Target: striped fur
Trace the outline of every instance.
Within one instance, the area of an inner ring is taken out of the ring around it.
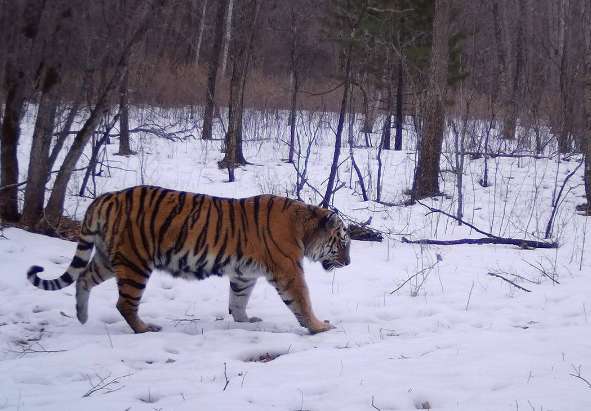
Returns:
[[[154,269],[166,271],[175,277],[200,280],[212,275],[227,275],[230,280],[229,312],[237,322],[260,320],[246,315],[246,305],[258,277],[265,277],[276,289],[284,302],[292,311],[301,325],[314,334],[332,328],[329,323],[318,320],[313,313],[303,271],[303,256],[321,262],[326,270],[348,265],[350,241],[345,226],[336,213],[287,198],[269,195],[239,199],[221,198],[148,186],[139,186],[102,195],[89,206],[81,227],[81,233],[76,252],[69,267],[61,277],[53,280],[42,280],[38,275],[44,268],[37,266],[30,267],[27,276],[30,282],[37,287],[46,290],[60,290],[76,281],[76,303],[78,320],[83,324],[87,320],[88,302],[91,288],[110,278],[116,277],[119,293],[117,308],[134,332],[158,331],[161,327],[143,322],[138,315],[138,307],[149,277]]]

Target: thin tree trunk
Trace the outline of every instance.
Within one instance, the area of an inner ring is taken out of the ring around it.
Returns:
[[[243,154],[242,145],[242,125],[244,105],[244,96],[251,57],[253,52],[253,46],[256,29],[256,23],[258,19],[261,3],[259,0],[252,1],[252,9],[249,18],[248,30],[245,37],[247,37],[247,43],[237,48],[234,60],[230,88],[230,96],[229,107],[228,128],[225,140],[226,142],[226,150],[224,158],[217,164],[221,168],[229,168],[230,181],[233,181],[235,166],[247,164]]]
[[[570,132],[572,111],[570,105],[572,98],[570,95],[570,82],[569,51],[570,23],[568,18],[570,5],[570,0],[564,0],[560,2],[560,18],[558,50],[560,61],[560,71],[559,75],[560,95],[560,119],[557,138],[558,142],[559,153],[564,154],[570,152]]]
[[[290,118],[290,139],[288,157],[288,163],[292,163],[295,161],[293,160],[295,149],[296,121],[297,105],[298,82],[297,75],[294,70],[292,73],[293,79],[293,86],[291,95]]]
[[[198,66],[199,62],[201,48],[204,30],[205,24],[205,19],[208,1],[209,0],[203,0],[202,8],[201,13],[201,17],[199,23],[198,31],[198,35],[195,48],[195,65]]]
[[[288,163],[294,163],[293,159],[295,150],[296,114],[297,110],[297,97],[299,86],[297,62],[297,50],[298,44],[296,20],[293,3],[291,6],[291,48],[290,52],[291,64],[290,80],[291,90],[291,99],[289,120],[290,130],[290,139],[288,155]]]
[[[5,6],[16,20],[10,29],[8,39],[4,39],[7,43],[7,52],[4,64],[4,86],[5,98],[4,111],[0,136],[0,187],[8,187],[0,191],[0,220],[11,222],[15,222],[19,220],[18,205],[18,174],[19,170],[17,150],[20,134],[20,122],[25,106],[25,98],[31,77],[31,62],[27,60],[29,54],[16,47],[31,46],[36,41],[45,6],[45,2],[40,3],[36,0],[27,0],[22,9],[18,6],[23,2],[8,2]]]
[[[19,78],[16,67],[9,60],[6,64],[6,95],[0,140],[0,187],[11,186],[0,191],[0,220],[8,222],[15,222],[19,220],[18,205],[18,187],[15,185],[18,181],[18,172],[19,168],[18,164],[17,147],[20,134],[20,120],[24,109],[25,79]]]
[[[585,211],[587,215],[591,215],[591,4],[586,1],[584,12],[584,25],[585,50],[584,65],[584,98],[585,120],[585,134],[583,138],[583,143],[585,158],[584,178],[586,198],[587,202]]]
[[[221,72],[223,76],[226,71],[228,52],[231,39],[232,23],[233,6],[234,0],[229,0],[225,21],[225,30],[223,50],[222,57],[222,67]]]
[[[514,139],[516,123],[513,106],[512,90],[510,89],[512,84],[510,80],[511,74],[507,57],[507,35],[504,24],[504,17],[500,15],[500,0],[494,0],[492,6],[494,26],[494,33],[496,45],[500,96],[503,124],[501,137],[505,139]]]
[[[125,156],[135,154],[130,147],[129,118],[129,100],[128,96],[129,64],[129,57],[126,55],[124,65],[124,72],[119,91],[119,101],[120,105],[119,110],[120,138],[119,136],[119,150],[117,154]]]
[[[325,194],[321,203],[321,207],[327,208],[331,201],[333,193],[340,154],[343,128],[344,128],[345,116],[347,109],[347,105],[350,88],[351,78],[352,42],[348,48],[346,53],[345,77],[344,88],[339,115],[335,139],[335,144],[332,163]]]
[[[429,89],[427,93],[426,111],[420,144],[412,191],[413,200],[419,199],[440,194],[438,176],[439,178],[441,152],[445,126],[445,108],[444,103],[446,92],[448,69],[448,51],[450,0],[436,0],[434,5],[433,36],[431,55],[431,67],[429,77]]]
[[[403,113],[403,59],[401,55],[399,62],[398,75],[397,82],[396,105],[396,130],[394,150],[397,151],[402,151],[402,140],[403,120],[404,122]]]
[[[202,133],[202,139],[212,139],[212,133],[213,119],[215,104],[215,95],[217,75],[220,58],[221,49],[224,32],[223,27],[224,18],[228,5],[228,0],[218,0],[218,6],[216,20],[216,25],[214,41],[212,45],[212,52],[210,58],[208,69],[208,81],[205,99],[206,100],[206,104],[204,112],[204,117]]]
[[[96,127],[105,114],[109,109],[109,98],[119,85],[122,79],[126,56],[129,54],[131,48],[145,32],[153,18],[158,15],[157,10],[164,5],[160,0],[154,0],[142,17],[135,31],[122,49],[111,77],[99,96],[96,105],[91,111],[89,117],[78,132],[70,149],[58,173],[49,199],[45,209],[46,227],[52,231],[56,229],[63,212],[67,186],[76,164]]]
[[[61,130],[58,135],[49,157],[48,166],[48,172],[51,172],[55,164],[57,157],[62,149],[69,134],[75,118],[79,111],[83,99],[91,80],[93,74],[92,71],[86,71],[79,93],[73,102],[67,117]]]
[[[23,210],[21,221],[24,225],[34,229],[37,225],[42,217],[46,185],[49,169],[48,165],[49,159],[49,153],[57,108],[57,98],[49,91],[43,91],[39,102],[30,155],[25,193],[24,197]]]

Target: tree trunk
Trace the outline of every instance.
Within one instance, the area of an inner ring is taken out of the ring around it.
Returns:
[[[78,112],[79,112],[82,101],[86,93],[93,75],[93,71],[87,71],[85,74],[80,91],[73,102],[67,117],[61,130],[58,135],[49,157],[48,168],[48,172],[51,172],[55,164],[55,162],[71,130],[72,125]]]
[[[221,72],[223,76],[226,71],[228,52],[231,39],[232,23],[232,17],[234,0],[229,0],[225,21],[225,31],[223,47],[222,60],[222,67]]]
[[[228,5],[228,0],[218,0],[218,6],[215,27],[216,27],[214,41],[212,45],[212,52],[210,58],[208,69],[208,81],[205,99],[206,103],[204,115],[202,134],[202,139],[212,139],[212,129],[215,104],[215,96],[216,82],[222,43],[224,32],[223,28],[224,18]]]
[[[415,171],[412,193],[413,200],[419,199],[440,194],[438,178],[440,169],[440,158],[445,126],[445,102],[448,68],[448,51],[450,0],[436,0],[434,5],[433,38],[431,52],[431,64],[429,76],[429,88],[427,94],[424,122],[418,156],[418,161]]]
[[[571,80],[569,52],[570,41],[569,40],[571,28],[570,27],[570,0],[562,0],[560,6],[558,52],[560,60],[560,71],[559,75],[560,95],[560,118],[558,126],[558,135],[557,135],[559,154],[565,154],[570,151],[570,143],[572,109],[571,104],[572,101],[570,84]]]
[[[26,85],[24,84],[25,80],[23,73],[18,73],[12,62],[8,61],[6,64],[6,72],[5,76],[6,88],[6,94],[0,141],[0,187],[13,185],[11,187],[0,189],[0,220],[7,222],[15,222],[19,220],[18,205],[18,187],[14,184],[18,183],[18,172],[19,168],[18,164],[17,149],[20,132],[20,121],[24,108],[25,101],[24,97]]]
[[[584,69],[583,77],[584,83],[584,99],[585,121],[585,134],[583,137],[583,145],[585,152],[585,162],[584,177],[586,198],[587,202],[586,207],[586,214],[591,216],[591,5],[588,1],[585,5],[584,16],[584,28],[585,46]]]
[[[494,31],[497,55],[499,91],[500,92],[501,110],[502,112],[501,117],[503,121],[501,137],[505,139],[514,139],[515,135],[516,122],[513,104],[511,85],[511,72],[509,68],[509,63],[507,57],[507,38],[506,27],[504,24],[504,17],[500,15],[500,4],[499,0],[494,0],[492,6],[494,26]]]
[[[200,53],[202,42],[205,24],[205,19],[208,1],[209,0],[201,0],[203,1],[201,13],[201,17],[199,23],[198,31],[198,35],[195,48],[195,65],[198,66],[199,62]]]
[[[119,150],[117,154],[125,156],[135,154],[130,147],[129,118],[128,80],[129,78],[129,60],[128,56],[125,56],[124,60],[124,73],[119,90],[120,94],[119,103],[120,101],[119,114],[120,133],[119,142]]]
[[[394,150],[397,151],[402,151],[402,140],[403,120],[404,122],[403,113],[403,60],[401,56],[400,58],[398,72],[397,86],[396,103],[396,130]]]
[[[18,165],[17,148],[20,135],[20,122],[24,109],[26,92],[30,86],[32,61],[28,61],[31,54],[17,47],[28,47],[33,45],[38,35],[45,5],[45,1],[40,4],[37,0],[27,0],[21,10],[21,2],[7,2],[3,6],[15,19],[14,25],[8,30],[8,39],[3,39],[7,45],[7,51],[4,64],[4,88],[5,98],[4,111],[0,136],[0,187],[9,187],[0,190],[0,220],[11,222],[17,222],[19,217],[18,210]]]
[[[45,196],[45,190],[49,175],[49,153],[57,108],[57,100],[53,93],[48,91],[42,93],[39,103],[36,121],[33,136],[33,140],[30,155],[26,185],[21,222],[26,226],[35,229],[42,216]]]
[[[45,209],[45,224],[50,231],[55,231],[62,215],[67,186],[76,164],[96,127],[109,108],[109,98],[120,84],[125,66],[125,60],[130,52],[131,48],[140,38],[144,34],[153,18],[158,15],[157,10],[163,6],[162,1],[153,1],[141,18],[134,33],[128,40],[120,52],[115,68],[109,80],[98,97],[95,107],[91,111],[87,120],[78,132],[70,149],[66,156],[57,176],[49,199]]]
[[[348,48],[346,53],[345,78],[343,95],[340,108],[339,116],[335,138],[335,144],[332,163],[325,194],[321,203],[321,207],[327,208],[329,205],[332,198],[336,177],[341,147],[342,136],[349,95],[351,79],[352,42]]]
[[[288,155],[288,163],[294,163],[293,159],[295,150],[296,116],[297,108],[297,96],[299,88],[298,67],[297,68],[298,60],[297,54],[298,44],[298,37],[296,19],[293,3],[291,6],[291,23],[290,27],[291,35],[291,48],[290,52],[291,66],[290,78],[291,92],[291,99],[289,120],[290,130],[290,139]]]
[[[288,163],[292,163],[295,161],[293,160],[295,149],[296,120],[297,106],[297,99],[298,87],[299,89],[297,74],[294,69],[292,73],[293,79],[293,83],[291,96],[290,115],[290,123],[289,121],[290,129],[290,139],[288,157]]]
[[[226,142],[226,150],[224,158],[217,164],[221,168],[228,168],[230,175],[230,181],[233,181],[233,170],[236,165],[242,165],[247,164],[243,154],[242,145],[242,124],[244,105],[244,95],[250,62],[253,51],[253,46],[256,29],[256,23],[258,19],[261,3],[259,0],[252,1],[252,4],[246,33],[247,43],[236,46],[236,54],[234,58],[230,88],[228,127],[225,140]]]

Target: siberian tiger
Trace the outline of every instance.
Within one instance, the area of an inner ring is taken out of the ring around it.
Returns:
[[[69,267],[61,277],[51,280],[42,280],[38,275],[42,267],[32,265],[27,274],[29,281],[37,287],[46,290],[59,290],[76,281],[76,308],[79,321],[85,323],[88,317],[88,302],[91,288],[110,278],[117,277],[119,296],[116,307],[135,333],[161,330],[159,326],[143,322],[138,315],[139,304],[152,270],[156,269],[165,271],[176,277],[201,280],[211,275],[227,275],[230,281],[229,312],[237,322],[253,322],[261,320],[247,315],[246,306],[258,277],[264,276],[274,287],[301,325],[313,333],[323,332],[333,328],[328,321],[320,321],[313,312],[303,270],[303,257],[320,262],[326,271],[350,264],[350,240],[345,225],[335,212],[283,197],[264,195],[240,199],[222,198],[149,186],[137,186],[120,191],[103,194],[92,202],[85,215],[76,252]]]

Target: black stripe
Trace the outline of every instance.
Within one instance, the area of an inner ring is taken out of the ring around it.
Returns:
[[[134,297],[119,290],[119,295],[124,298],[129,299],[129,300],[138,302],[141,300],[141,296],[139,297]]]
[[[282,208],[282,212],[286,210],[291,204],[292,202],[293,201],[288,198],[284,198],[284,203]]]
[[[247,230],[248,226],[248,219],[246,210],[245,205],[246,200],[247,199],[243,198],[239,200],[239,205],[241,217],[242,222],[244,230]]]
[[[258,234],[259,214],[258,216],[260,205],[260,196],[256,196],[254,199],[254,217],[255,227],[257,228],[257,232]]]
[[[74,280],[71,275],[67,272],[65,272],[60,278],[62,281],[68,284],[70,284],[74,282]]]
[[[143,289],[147,286],[146,285],[145,283],[139,283],[131,279],[118,279],[117,284],[120,286],[127,285],[137,289]]]
[[[72,268],[76,268],[77,269],[86,267],[86,266],[88,262],[77,256],[74,256],[74,257],[70,265]]]
[[[233,199],[229,199],[227,203],[229,208],[230,220],[230,225],[231,235],[234,235],[235,229],[235,224],[234,207],[234,203]]]
[[[131,261],[126,257],[122,255],[117,256],[120,261],[120,263],[124,265],[132,270],[136,273],[140,275],[145,278],[149,278],[149,273],[148,273],[140,267]]]
[[[253,285],[248,283],[244,286],[240,286],[238,283],[230,281],[230,286],[233,292],[236,293],[240,293],[248,289]]]
[[[215,233],[214,242],[213,246],[215,247],[218,242],[220,237],[223,220],[223,204],[217,204],[220,200],[214,197],[213,196],[212,201],[217,213],[216,224],[216,228]]]
[[[80,238],[77,247],[77,249],[81,251],[85,251],[92,248],[94,243],[81,239]]]
[[[202,248],[205,243],[206,238],[209,225],[211,209],[212,208],[211,203],[212,202],[208,202],[208,206],[204,224],[197,239],[196,243],[194,247],[194,254],[197,254],[200,249]]]

